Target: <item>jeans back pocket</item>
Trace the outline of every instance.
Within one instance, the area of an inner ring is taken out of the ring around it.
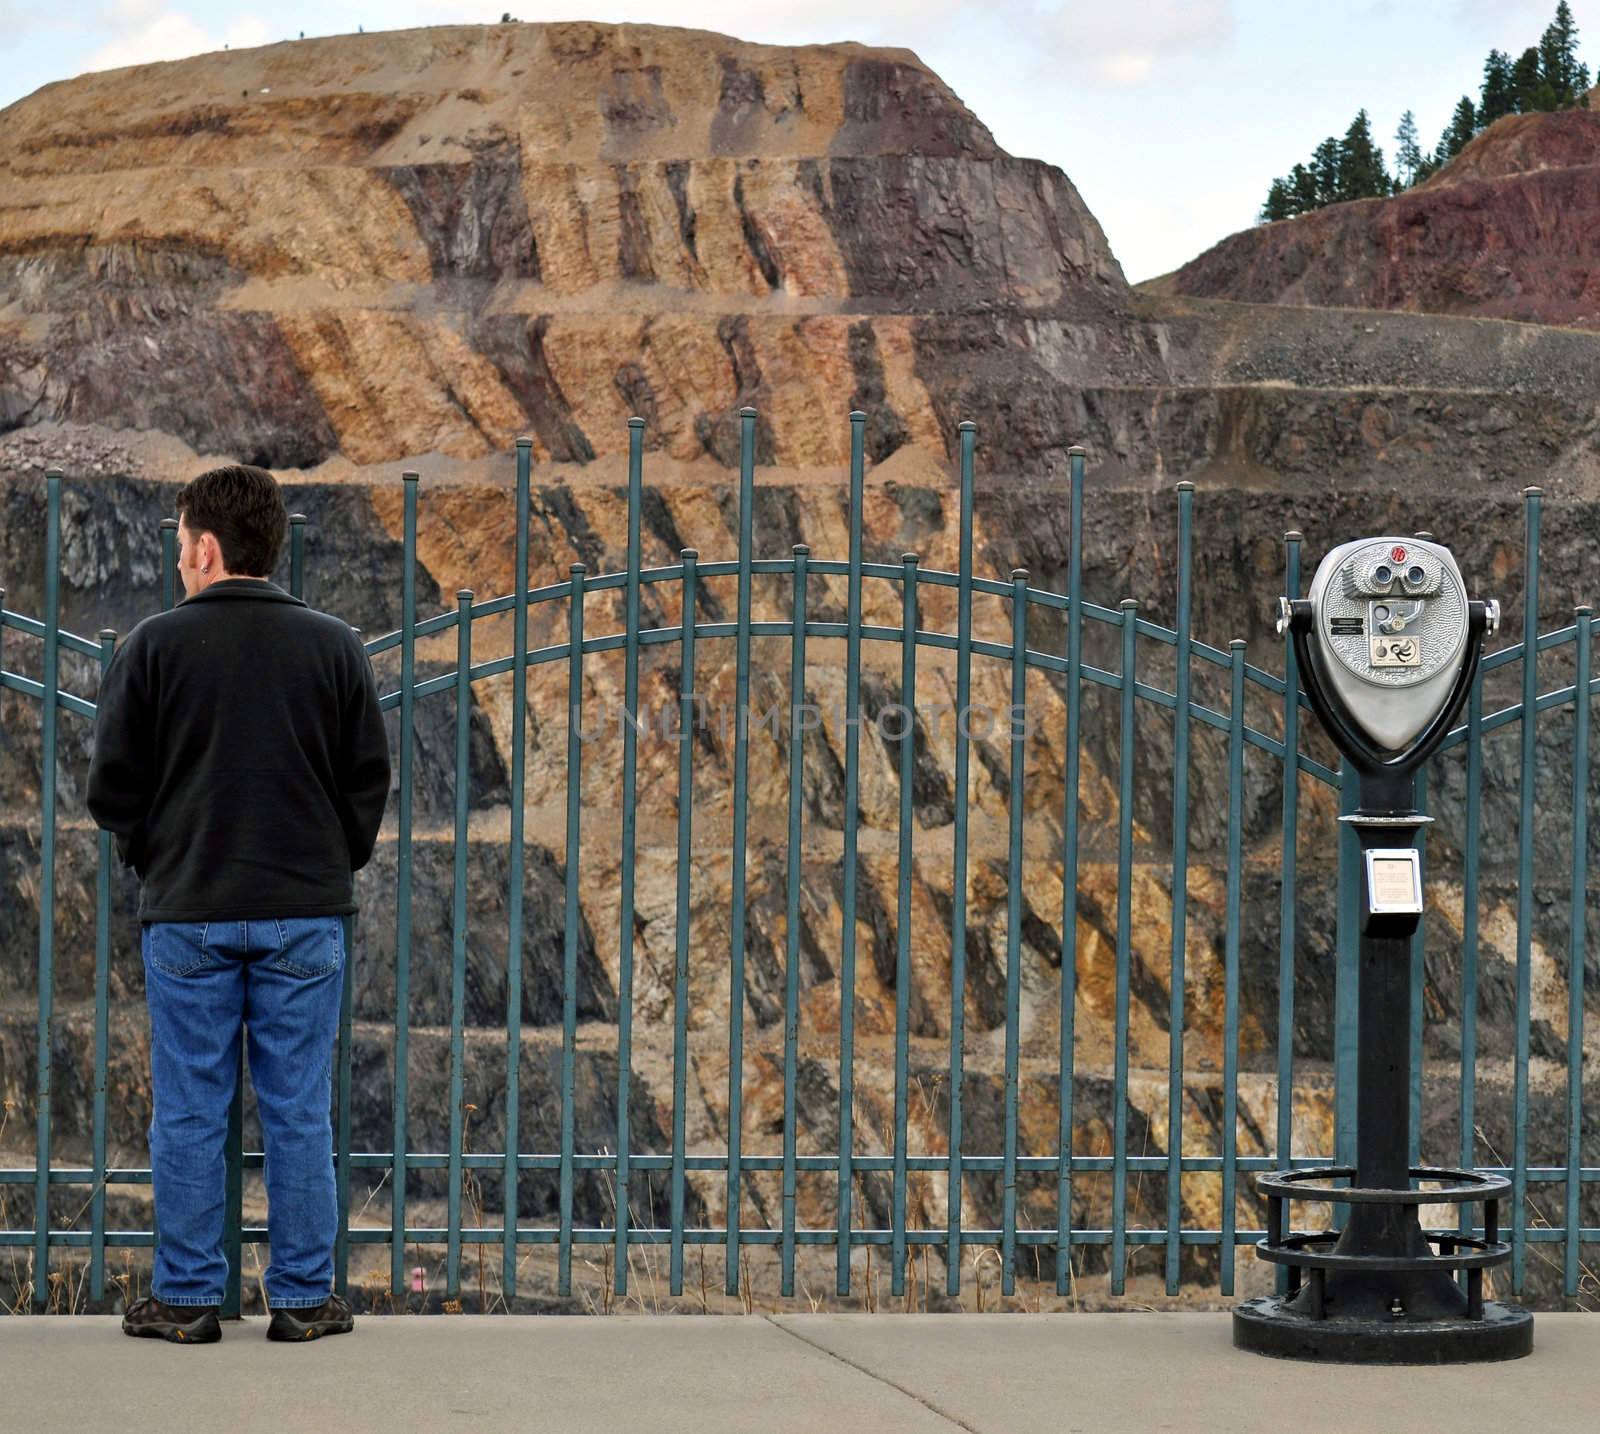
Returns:
[[[150,964],[165,974],[180,977],[214,964],[214,958],[205,946],[209,923],[197,922],[150,922],[143,925],[142,939],[144,953]]]
[[[272,963],[275,969],[306,978],[313,978],[325,975],[339,967],[343,958],[343,918],[335,916],[277,918],[280,948]]]

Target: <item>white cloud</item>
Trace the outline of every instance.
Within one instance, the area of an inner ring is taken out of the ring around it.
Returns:
[[[98,71],[182,58],[213,48],[204,29],[188,16],[179,12],[166,12],[132,26],[127,33],[96,50],[86,60],[83,67],[86,72]]]
[[[13,44],[31,31],[40,30],[69,30],[75,28],[75,22],[70,19],[47,12],[40,5],[29,0],[0,0],[0,34]]]
[[[1503,21],[1519,14],[1542,15],[1547,19],[1554,14],[1555,6],[1547,0],[1457,0],[1455,8],[1461,19],[1474,24],[1483,21]]]
[[[231,20],[223,35],[224,42],[234,49],[255,47],[269,43],[269,34],[266,22],[256,15],[244,15]]]
[[[568,21],[578,19],[684,27],[713,31],[756,42],[814,43],[855,40],[912,47],[932,29],[964,12],[992,11],[994,7],[969,0],[812,0],[805,4],[776,3],[754,8],[745,0],[703,0],[688,9],[678,0],[615,0],[596,15],[590,6],[566,0],[413,0],[401,0],[384,12],[384,30],[422,24],[478,24],[496,20],[503,10],[523,22]],[[1002,9],[1020,8],[1015,0],[999,0]]]
[[[1057,17],[1056,36],[1065,62],[1086,65],[1088,75],[1110,85],[1132,86],[1150,79],[1159,60],[1218,48],[1234,39],[1235,19],[1232,0],[1121,0],[1113,5],[1100,0],[1069,0]]]
[[[91,54],[83,64],[83,72],[98,71],[183,58],[222,49],[226,45],[236,49],[268,43],[267,25],[258,15],[234,16],[220,32],[204,27],[190,15],[181,11],[162,9],[162,0],[111,0],[98,11],[103,27],[123,32]]]
[[[1097,60],[1095,64],[1102,78],[1116,85],[1129,86],[1140,83],[1148,77],[1154,67],[1154,55],[1148,52],[1142,53],[1123,52]]]
[[[164,0],[108,0],[97,8],[96,19],[99,24],[115,31],[130,31],[146,25],[160,17],[164,10]]]

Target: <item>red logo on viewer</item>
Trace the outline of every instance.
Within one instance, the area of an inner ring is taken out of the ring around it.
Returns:
[[[1395,546],[1391,551],[1391,559],[1395,562],[1405,562],[1407,555],[1407,551],[1405,547],[1401,546]]]

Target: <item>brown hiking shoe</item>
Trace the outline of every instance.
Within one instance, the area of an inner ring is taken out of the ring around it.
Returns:
[[[320,1306],[289,1308],[277,1308],[272,1311],[267,1336],[271,1340],[300,1342],[315,1339],[325,1335],[353,1331],[353,1314],[347,1302],[338,1294],[331,1294]]]
[[[141,1297],[126,1309],[122,1321],[123,1332],[131,1336],[163,1338],[171,1342],[190,1343],[208,1343],[220,1340],[221,1334],[217,1305],[189,1306],[170,1306],[152,1296]]]

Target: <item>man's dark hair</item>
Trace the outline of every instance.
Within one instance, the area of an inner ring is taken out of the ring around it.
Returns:
[[[275,569],[287,536],[288,515],[279,484],[270,472],[252,465],[238,464],[214,469],[198,476],[181,489],[176,498],[176,509],[191,533],[211,532],[221,548],[224,566],[230,574],[269,577]]]

